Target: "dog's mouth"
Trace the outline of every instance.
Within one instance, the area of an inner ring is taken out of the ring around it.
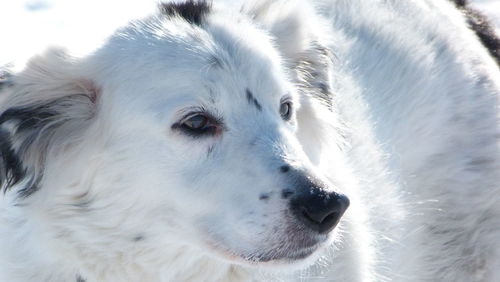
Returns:
[[[328,240],[329,236],[307,236],[303,234],[300,234],[297,239],[290,236],[284,238],[275,244],[253,251],[249,251],[245,252],[233,250],[229,247],[223,244],[224,240],[206,241],[209,247],[210,251],[218,257],[233,263],[245,265],[262,265],[266,264],[279,265],[289,265],[306,260],[322,249]]]
[[[275,252],[272,250],[257,256],[253,256],[246,258],[247,261],[253,263],[269,263],[288,264],[304,260],[308,258],[312,255],[319,249],[320,249],[322,244],[319,243],[313,246],[296,249],[292,249]]]
[[[283,240],[273,247],[262,252],[258,255],[254,257],[250,257],[249,261],[259,263],[266,263],[289,264],[305,260],[313,255],[325,245],[329,237],[325,235],[312,235],[310,234],[296,233]]]

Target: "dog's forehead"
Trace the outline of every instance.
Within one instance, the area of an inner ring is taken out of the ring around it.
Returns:
[[[207,28],[217,47],[217,53],[215,57],[218,59],[218,64],[214,64],[214,69],[219,68],[221,72],[229,74],[231,79],[239,85],[238,92],[247,99],[251,91],[255,97],[259,97],[262,99],[271,98],[275,95],[282,96],[284,93],[289,91],[288,78],[284,72],[285,68],[282,66],[281,59],[267,35],[247,24],[241,22],[237,25],[227,23],[224,18],[219,21],[216,17]],[[213,76],[217,76],[217,72],[212,72]]]
[[[146,81],[169,88],[173,87],[181,92],[199,96],[209,92],[211,99],[218,95],[231,95],[233,99],[238,96],[248,102],[250,92],[253,98],[268,99],[286,94],[290,87],[279,56],[267,35],[253,26],[250,22],[237,16],[229,17],[223,15],[213,14],[201,25],[197,24],[200,19],[196,18],[191,22],[179,17],[168,17],[157,15],[135,22],[124,28],[109,40],[108,48],[103,48],[101,58],[114,58],[112,73],[120,81],[133,82]],[[192,91],[201,87],[211,87],[210,91]],[[166,89],[165,93],[176,92]]]

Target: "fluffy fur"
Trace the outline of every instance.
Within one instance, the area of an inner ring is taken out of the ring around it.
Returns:
[[[434,0],[405,1],[328,0],[320,1],[266,1],[216,3],[191,2],[162,5],[159,14],[132,22],[118,31],[102,46],[86,58],[74,58],[55,48],[33,59],[22,72],[2,77],[0,104],[0,183],[5,192],[0,205],[0,281],[484,281],[500,281],[500,189],[499,118],[500,70],[467,23],[466,17],[450,2]],[[298,222],[289,204],[303,187],[315,191],[345,193],[352,203],[336,228],[329,234],[316,235]],[[201,135],[185,128],[185,120],[197,113],[206,116],[211,127]],[[283,103],[293,104],[291,119],[283,118],[280,108]]]

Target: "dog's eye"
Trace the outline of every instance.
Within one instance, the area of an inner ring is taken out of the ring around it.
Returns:
[[[292,103],[289,101],[285,102],[283,102],[280,106],[280,114],[283,119],[287,121],[290,120],[292,113]]]
[[[217,127],[218,123],[214,119],[207,115],[202,113],[200,113],[189,116],[179,123],[173,125],[171,128],[181,130],[185,134],[195,137],[198,137],[204,135],[214,135],[217,131]]]
[[[208,119],[207,117],[200,114],[192,117],[191,117],[182,123],[183,126],[192,130],[200,130],[204,128],[207,124],[208,123]]]

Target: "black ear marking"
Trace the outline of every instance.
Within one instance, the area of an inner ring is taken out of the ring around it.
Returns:
[[[0,125],[8,121],[13,121],[17,123],[16,132],[20,132],[28,129],[39,128],[43,123],[48,121],[52,117],[54,117],[57,113],[49,108],[47,105],[45,105],[35,108],[28,108],[30,107],[23,108],[11,108],[6,110],[0,117]]]
[[[211,3],[204,0],[190,0],[180,3],[164,3],[160,4],[160,10],[162,14],[169,16],[178,16],[185,19],[188,22],[200,26],[204,19],[211,9]]]
[[[262,111],[262,107],[261,105],[256,99],[253,95],[251,91],[248,89],[246,89],[246,96],[247,100],[250,104],[255,106],[258,109],[256,110]]]
[[[0,189],[4,191],[4,192],[8,190],[8,188],[20,182],[26,175],[26,171],[23,167],[20,159],[12,147],[10,135],[7,131],[0,129]]]
[[[83,94],[76,94],[39,104],[9,108],[0,114],[0,190],[7,191],[17,184],[22,183],[22,187],[16,191],[21,198],[28,197],[39,189],[39,184],[42,178],[44,169],[45,157],[56,131],[63,124],[71,122],[71,114],[72,110],[79,110],[76,105],[83,103],[90,104],[91,97]],[[89,115],[93,112],[91,108],[88,112],[79,111],[78,120],[83,116],[80,115]],[[77,122],[77,128],[81,128],[86,120]]]
[[[9,131],[0,128],[0,187],[5,192],[15,185],[24,181],[27,181],[18,192],[19,196],[23,198],[29,196],[38,190],[41,175],[36,176],[29,173],[29,169],[23,163],[23,156],[31,145],[34,143],[40,132],[35,129],[41,129],[45,123],[57,114],[44,105],[38,108],[10,108],[0,115],[0,127],[7,122],[13,122],[13,128]],[[13,145],[13,140],[19,136],[23,136],[15,140],[19,143],[16,151]]]

